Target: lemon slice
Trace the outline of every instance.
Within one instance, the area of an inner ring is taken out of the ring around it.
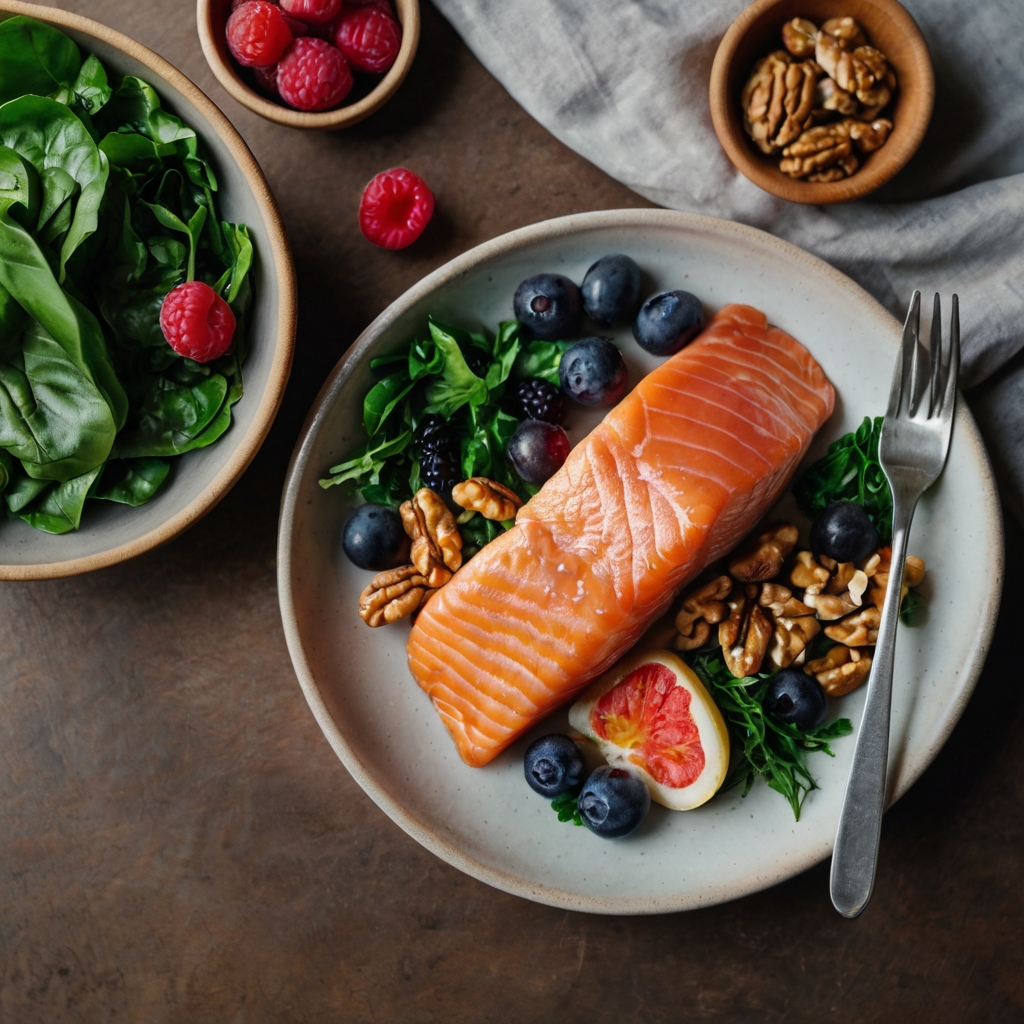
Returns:
[[[688,810],[700,806],[715,794],[725,779],[729,761],[729,738],[722,714],[693,670],[672,652],[647,650],[631,653],[586,688],[569,711],[569,722],[577,731],[595,741],[610,764],[624,764],[636,769],[649,789],[652,800],[674,810]]]

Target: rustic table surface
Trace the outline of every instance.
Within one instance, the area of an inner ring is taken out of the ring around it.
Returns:
[[[0,1020],[17,1024],[72,1021],[527,1022],[546,1020],[999,1022],[1024,1020],[1024,982],[1019,951],[1024,932],[1024,763],[1020,639],[1023,546],[1014,527],[1008,539],[1008,583],[995,647],[967,712],[931,769],[886,817],[875,898],[861,920],[845,922],[829,906],[827,863],[767,892],[703,911],[653,918],[599,918],[546,908],[496,891],[452,869],[412,841],[361,792],[332,752],[305,704],[285,650],[275,589],[275,534],[284,470],[304,417],[326,374],[365,325],[421,276],[462,251],[501,232],[556,215],[647,203],[563,147],[517,106],[427,3],[420,52],[408,82],[379,116],[341,135],[306,135],[268,124],[237,105],[217,86],[200,53],[191,0],[62,0],[61,5],[111,25],[158,51],[204,88],[243,132],[277,194],[296,255],[300,286],[299,337],[291,382],[271,437],[240,483],[207,518],[174,543],[125,565],[76,579],[0,586]],[[361,187],[374,173],[399,163],[415,168],[435,189],[438,212],[423,239],[403,254],[377,251],[360,237],[354,216]]]

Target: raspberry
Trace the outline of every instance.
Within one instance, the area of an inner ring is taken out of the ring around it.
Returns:
[[[253,68],[253,76],[257,86],[264,94],[273,98],[279,98],[279,92],[277,86],[277,81],[278,65],[275,64],[268,67],[259,67]]]
[[[164,336],[174,351],[199,363],[209,362],[225,354],[231,346],[236,324],[234,315],[227,303],[208,285],[200,281],[191,281],[177,286],[165,296],[161,307],[160,324]]]
[[[301,21],[311,24],[323,24],[332,20],[340,11],[342,4],[342,0],[281,0],[281,6],[287,14]]]
[[[268,66],[277,62],[291,41],[292,36],[279,7],[264,0],[250,0],[240,5],[231,15],[226,25],[226,35],[229,48],[235,59],[243,66]]]
[[[291,106],[304,111],[320,111],[335,107],[347,96],[353,85],[353,78],[347,63],[339,51],[324,40],[312,37],[303,37],[293,41],[279,63],[277,81],[278,90],[283,100]]]
[[[401,44],[401,29],[396,20],[376,6],[364,6],[345,10],[340,18],[334,39],[335,44],[355,70],[377,74],[384,72],[392,66],[398,54]]]
[[[362,233],[369,241],[385,249],[396,250],[409,246],[422,234],[434,211],[434,197],[424,181],[408,169],[397,167],[380,173],[371,180],[363,191],[359,208],[359,222]]]

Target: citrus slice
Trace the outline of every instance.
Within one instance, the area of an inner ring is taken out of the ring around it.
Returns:
[[[729,738],[721,712],[695,673],[677,655],[664,651],[644,650],[627,656],[587,687],[569,711],[569,722],[578,731],[596,742],[609,764],[626,764],[638,770],[650,792],[652,800],[674,810],[690,810],[708,801],[724,782],[729,760]]]

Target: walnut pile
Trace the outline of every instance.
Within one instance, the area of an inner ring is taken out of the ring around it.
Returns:
[[[830,696],[842,696],[868,679],[892,560],[890,547],[882,547],[861,564],[837,562],[808,550],[796,550],[798,531],[791,523],[777,523],[765,529],[735,551],[728,564],[728,573],[700,582],[684,592],[675,621],[677,650],[692,651],[708,643],[715,625],[725,664],[737,679],[767,669],[799,667],[814,677]],[[913,555],[906,559],[902,599],[924,579],[925,562]],[[808,648],[821,631],[836,644],[821,657],[808,660]]]
[[[892,100],[897,79],[884,54],[869,44],[861,27],[850,17],[828,19],[819,29],[812,21],[797,17],[782,27],[783,47],[758,61],[741,95],[744,126],[749,136],[764,154],[780,154],[780,170],[791,177],[814,182],[836,181],[854,175],[863,157],[884,145],[893,129],[892,120],[879,116]]]

